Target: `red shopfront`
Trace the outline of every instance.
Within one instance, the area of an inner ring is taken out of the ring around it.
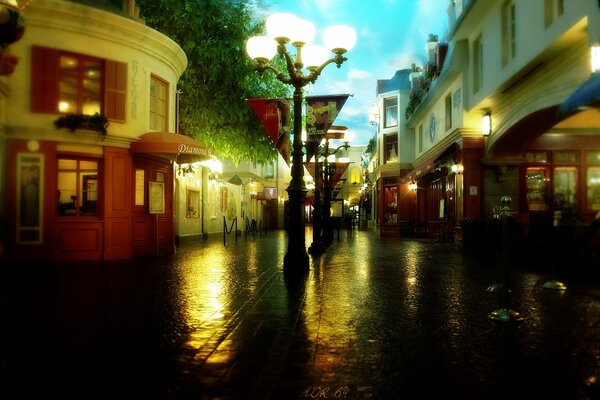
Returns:
[[[199,160],[208,158],[208,150],[190,138],[171,133],[162,133],[161,138],[167,141],[151,146],[156,135],[142,135],[138,141],[132,144],[132,149],[107,146],[32,140],[11,139],[7,141],[6,174],[7,229],[5,254],[7,258],[17,260],[99,260],[126,259],[136,256],[175,252],[173,208],[174,179],[173,160]]]

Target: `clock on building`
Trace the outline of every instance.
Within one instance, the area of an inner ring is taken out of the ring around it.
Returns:
[[[435,141],[436,131],[436,121],[435,114],[432,113],[430,118],[429,129],[429,138],[431,143],[433,143]]]

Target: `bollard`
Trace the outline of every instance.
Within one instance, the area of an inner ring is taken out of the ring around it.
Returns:
[[[503,288],[502,281],[502,257],[501,244],[502,240],[501,229],[501,206],[493,206],[493,238],[495,258],[496,265],[497,269],[496,282],[493,284],[487,287],[486,292],[491,293],[497,293],[502,292]]]
[[[566,290],[567,288],[565,284],[557,279],[559,254],[558,256],[558,246],[560,239],[560,221],[562,217],[561,211],[554,211],[553,228],[554,237],[553,250],[553,274],[552,272],[553,279],[546,282],[541,287],[545,289],[558,290]]]
[[[510,229],[509,220],[511,213],[510,204],[512,200],[509,196],[504,196],[501,198],[502,206],[500,214],[501,228],[501,265],[503,273],[502,291],[504,296],[502,296],[503,303],[500,309],[493,311],[489,316],[490,319],[503,322],[519,321],[523,320],[523,316],[518,312],[509,308],[510,304],[510,287],[509,283],[510,279],[510,270],[507,262],[508,258]]]

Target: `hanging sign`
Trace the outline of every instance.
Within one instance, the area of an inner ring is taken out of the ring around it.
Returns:
[[[343,94],[339,95],[313,96],[306,96],[306,130],[307,134],[306,153],[306,159],[309,161],[315,154],[325,134],[333,123],[339,112],[350,95],[348,94]]]
[[[290,102],[286,99],[271,99],[260,98],[256,99],[247,99],[252,109],[260,120],[267,135],[276,146],[282,157],[289,166],[290,162]]]

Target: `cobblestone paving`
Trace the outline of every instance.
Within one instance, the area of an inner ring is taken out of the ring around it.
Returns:
[[[311,272],[301,280],[286,279],[280,266],[287,247],[283,232],[229,239],[224,247],[221,237],[182,243],[176,255],[121,262],[97,262],[36,265],[3,265],[0,269],[0,398],[120,399],[287,399],[310,398],[381,399],[600,399],[584,381],[600,370],[600,284],[580,274],[564,274],[566,292],[541,289],[550,274],[515,261],[511,266],[509,307],[525,315],[522,322],[498,322],[488,319],[490,312],[506,306],[506,297],[484,291],[498,278],[494,259],[470,258],[459,249],[430,241],[379,237],[373,232],[344,231],[323,256],[312,259]],[[567,265],[573,269],[585,266]]]

